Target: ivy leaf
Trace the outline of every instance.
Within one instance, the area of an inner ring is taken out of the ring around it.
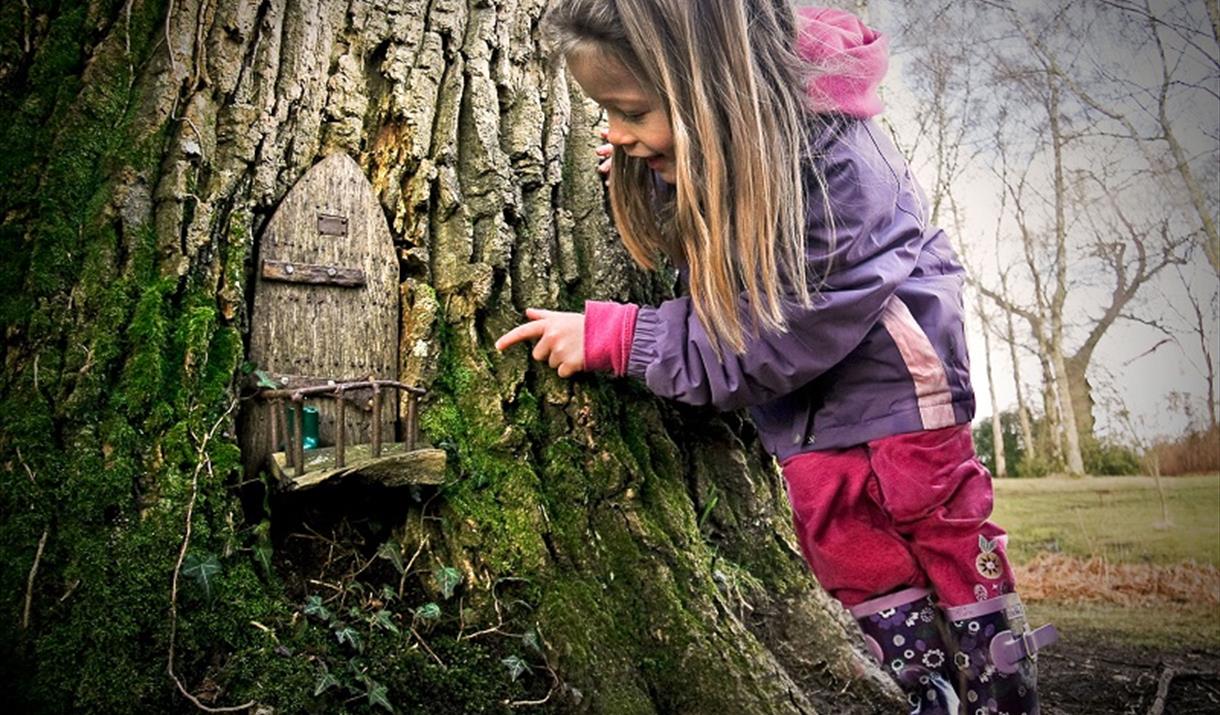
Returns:
[[[501,663],[508,669],[511,680],[515,682],[519,676],[526,672],[529,668],[525,661],[515,655],[511,655],[502,659]]]
[[[401,575],[406,571],[402,560],[402,554],[397,544],[387,541],[381,545],[377,552],[377,556],[388,560]]]
[[[387,610],[383,609],[374,614],[373,623],[378,626],[395,634],[399,634],[401,630],[392,622],[392,614]]]
[[[529,629],[523,636],[523,641],[526,646],[540,653],[543,653],[539,636],[535,629]]]
[[[308,616],[316,616],[326,621],[331,620],[332,614],[325,607],[320,596],[316,595],[312,595],[308,597],[304,610],[304,613]]]
[[[206,595],[210,597],[212,582],[221,571],[221,566],[215,554],[208,554],[202,558],[197,553],[191,553],[184,559],[181,574],[193,580],[204,589]]]
[[[382,707],[393,714],[394,709],[388,699],[388,687],[378,683],[371,678],[367,678],[367,682],[369,689],[367,693],[369,706],[377,705]]]
[[[433,602],[428,602],[415,611],[415,615],[421,620],[428,621],[435,621],[439,619],[441,615],[441,609],[439,605]]]
[[[456,587],[461,584],[463,579],[459,570],[450,566],[444,566],[437,572],[436,577],[437,582],[442,592],[443,597],[447,600],[451,598]]]
[[[256,561],[262,568],[266,576],[270,577],[272,572],[272,568],[271,564],[273,555],[273,548],[270,533],[271,525],[269,520],[264,519],[254,529],[255,536],[254,555]]]
[[[339,686],[340,684],[337,678],[329,672],[324,672],[314,688],[313,697],[317,697],[327,690],[332,687]]]
[[[362,652],[363,646],[359,634],[350,626],[345,626],[334,631],[339,644],[348,643],[358,651]]]
[[[260,542],[254,546],[254,555],[257,562],[261,567],[266,575],[270,576],[272,569],[271,565],[273,554],[273,549],[270,543],[266,543]]]

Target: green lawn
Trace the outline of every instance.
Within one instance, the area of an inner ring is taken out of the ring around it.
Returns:
[[[1220,566],[1220,475],[1162,478],[1170,525],[1164,526],[1161,500],[1153,478],[1114,477],[995,480],[996,499],[993,520],[1009,532],[1009,553],[1016,564],[1026,563],[1040,552],[1050,551],[1085,559],[1099,556],[1112,563],[1150,563],[1167,565],[1189,561]],[[1127,644],[1185,650],[1195,648],[1220,649],[1220,616],[1214,606],[1167,606],[1163,608],[1137,608],[1101,603],[1065,603],[1044,601],[1028,603],[1032,623],[1055,622],[1065,633],[1089,634]],[[1220,591],[1219,581],[1212,587]]]
[[[1149,563],[1170,564],[1188,560],[1220,566],[1220,475],[1162,478],[1171,526],[1163,529],[1161,501],[1153,479],[1144,477],[1097,477],[1078,479],[1059,478],[994,480],[996,497],[993,520],[1010,533],[1008,551],[1014,562],[1025,563],[1040,551],[1051,551],[1084,558],[1100,556],[1118,563]]]

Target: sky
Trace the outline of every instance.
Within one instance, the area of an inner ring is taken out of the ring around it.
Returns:
[[[1205,418],[1204,398],[1207,390],[1196,336],[1178,327],[1170,335],[1136,322],[1119,320],[1099,345],[1089,374],[1098,400],[1107,403],[1095,409],[1099,432],[1125,441],[1132,426],[1144,437],[1179,435],[1190,426],[1190,419],[1171,393],[1186,394],[1197,419]],[[981,155],[952,188],[962,211],[962,236],[953,236],[976,264],[1017,262],[1019,255],[1011,224],[1003,230],[1007,235],[997,250],[994,241],[999,203],[999,187],[989,155]],[[886,119],[900,139],[915,136],[918,114],[928,111],[913,96],[909,43],[915,38],[925,36],[935,28],[915,28],[905,37],[900,36],[904,20],[894,0],[870,0],[869,23],[891,36],[894,52],[882,92],[887,105]],[[1119,28],[1101,27],[1087,39],[1091,61],[1104,63],[1136,84],[1156,82],[1150,47],[1138,47]],[[1194,101],[1177,105],[1184,145],[1200,156],[1215,157],[1220,129],[1220,104],[1215,99],[1215,69],[1207,80],[1212,91],[1192,94]],[[1170,268],[1142,292],[1133,311],[1141,317],[1182,324],[1178,315],[1189,309],[1179,275]],[[968,330],[979,419],[995,412],[987,390],[981,322],[971,314]],[[1014,374],[1006,346],[993,340],[992,355],[997,405],[1004,410],[1016,405]],[[1124,197],[1124,205],[1134,216],[1153,215],[1182,192],[1160,191],[1154,186],[1138,188]],[[1097,289],[1079,288],[1070,294],[1067,321],[1082,323],[1086,315],[1099,313],[1101,295]],[[1209,299],[1220,281],[1199,250],[1182,272]],[[1083,167],[1108,161],[1119,169],[1140,162],[1139,152],[1132,146],[1105,157],[1070,156],[1069,161]],[[1037,386],[1040,370],[1035,356],[1027,351],[1020,359],[1023,382]],[[934,181],[934,167],[917,153],[912,165],[917,179],[928,189]],[[1132,413],[1129,423],[1114,418],[1119,403]],[[1067,339],[1069,352],[1081,342],[1079,329]],[[1220,354],[1216,329],[1208,337],[1215,354]],[[973,28],[982,43],[990,28]],[[1076,274],[1086,282],[1092,278],[1082,267]],[[1071,38],[1047,38],[1051,44]],[[982,274],[996,275],[993,265]],[[1208,317],[1215,329],[1216,313]]]

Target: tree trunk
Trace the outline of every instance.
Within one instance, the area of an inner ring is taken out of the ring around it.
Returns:
[[[1058,396],[1061,416],[1063,420],[1062,429],[1067,468],[1071,476],[1085,476],[1083,461],[1081,440],[1073,405],[1071,391],[1072,387],[1067,377],[1067,370],[1060,341],[1056,340],[1052,344],[1052,366],[1057,383],[1055,392]]]
[[[1013,366],[1014,383],[1017,400],[1019,422],[1025,449],[1024,454],[1026,458],[1033,459],[1037,457],[1039,452],[1033,433],[1028,405],[1026,401],[1025,390],[1021,377],[1020,363],[1018,356],[1012,313],[1005,311],[1006,324],[1005,341],[1009,347],[1010,360]]]
[[[633,272],[607,221],[593,153],[599,116],[539,48],[540,0],[415,0],[384,7],[360,0],[172,2],[31,3],[0,8],[0,30],[22,40],[0,48],[0,113],[6,150],[0,159],[0,275],[17,290],[0,297],[5,336],[0,439],[0,538],[5,558],[1,663],[20,711],[147,712],[254,704],[289,713],[394,706],[398,712],[528,711],[527,703],[580,712],[882,712],[896,709],[895,692],[861,652],[851,619],[813,584],[794,545],[782,480],[745,423],[659,403],[628,383],[587,376],[564,382],[518,349],[499,355],[490,344],[530,306],[577,308],[585,298],[656,300],[668,278]],[[449,454],[448,482],[440,491],[336,489],[319,498],[282,496],[243,476],[235,431],[258,239],[277,203],[308,168],[335,151],[352,155],[370,178],[400,252],[403,320],[400,379],[430,389],[420,413],[424,436]]]
[[[1059,399],[1059,413],[1063,426],[1063,447],[1069,474],[1082,477],[1084,470],[1077,419],[1070,395],[1070,387],[1064,362],[1064,314],[1067,291],[1067,225],[1065,215],[1065,206],[1068,199],[1063,167],[1063,150],[1066,142],[1061,125],[1060,92],[1059,81],[1054,73],[1047,72],[1048,90],[1047,110],[1054,172],[1055,281],[1049,316],[1050,329],[1048,342],[1052,371],[1050,375],[1056,382],[1056,392]]]
[[[995,476],[1000,478],[1007,477],[1007,472],[1001,415],[996,399],[995,380],[992,367],[991,332],[990,322],[984,310],[981,294],[976,300],[976,311],[980,318],[984,341],[984,357],[985,372],[988,384],[989,399],[992,406],[992,415],[991,424],[994,454]]]
[[[1093,415],[1094,400],[1092,396],[1092,387],[1087,377],[1087,369],[1091,354],[1078,354],[1064,360],[1067,387],[1073,407],[1079,438],[1082,444],[1087,444],[1089,440],[1095,439],[1094,434],[1095,421]]]
[[[1061,463],[1065,459],[1064,432],[1060,409],[1060,403],[1057,391],[1059,385],[1055,380],[1054,373],[1045,341],[1039,340],[1039,358],[1043,377],[1042,384],[1042,391],[1043,407],[1047,429],[1047,439],[1051,456],[1057,462]]]

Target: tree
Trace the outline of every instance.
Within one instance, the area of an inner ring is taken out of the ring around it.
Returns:
[[[656,299],[671,278],[634,272],[610,233],[592,153],[599,116],[539,48],[540,0],[371,2],[32,2],[0,7],[0,128],[8,148],[0,158],[0,275],[13,289],[0,298],[5,340],[0,431],[0,544],[9,567],[2,575],[3,666],[20,710],[139,712],[269,705],[287,713],[317,708],[425,708],[430,712],[496,711],[529,704],[603,712],[861,712],[893,707],[894,690],[865,658],[843,611],[812,584],[791,535],[782,481],[743,422],[660,403],[631,385],[592,377],[563,382],[516,350],[498,356],[490,343],[530,305],[578,306],[585,297]],[[334,151],[352,154],[371,179],[402,253],[404,379],[431,390],[421,414],[425,436],[450,452],[450,484],[432,496],[348,493],[325,504],[264,495],[260,480],[244,480],[235,439],[253,249],[277,201],[307,168]]]

